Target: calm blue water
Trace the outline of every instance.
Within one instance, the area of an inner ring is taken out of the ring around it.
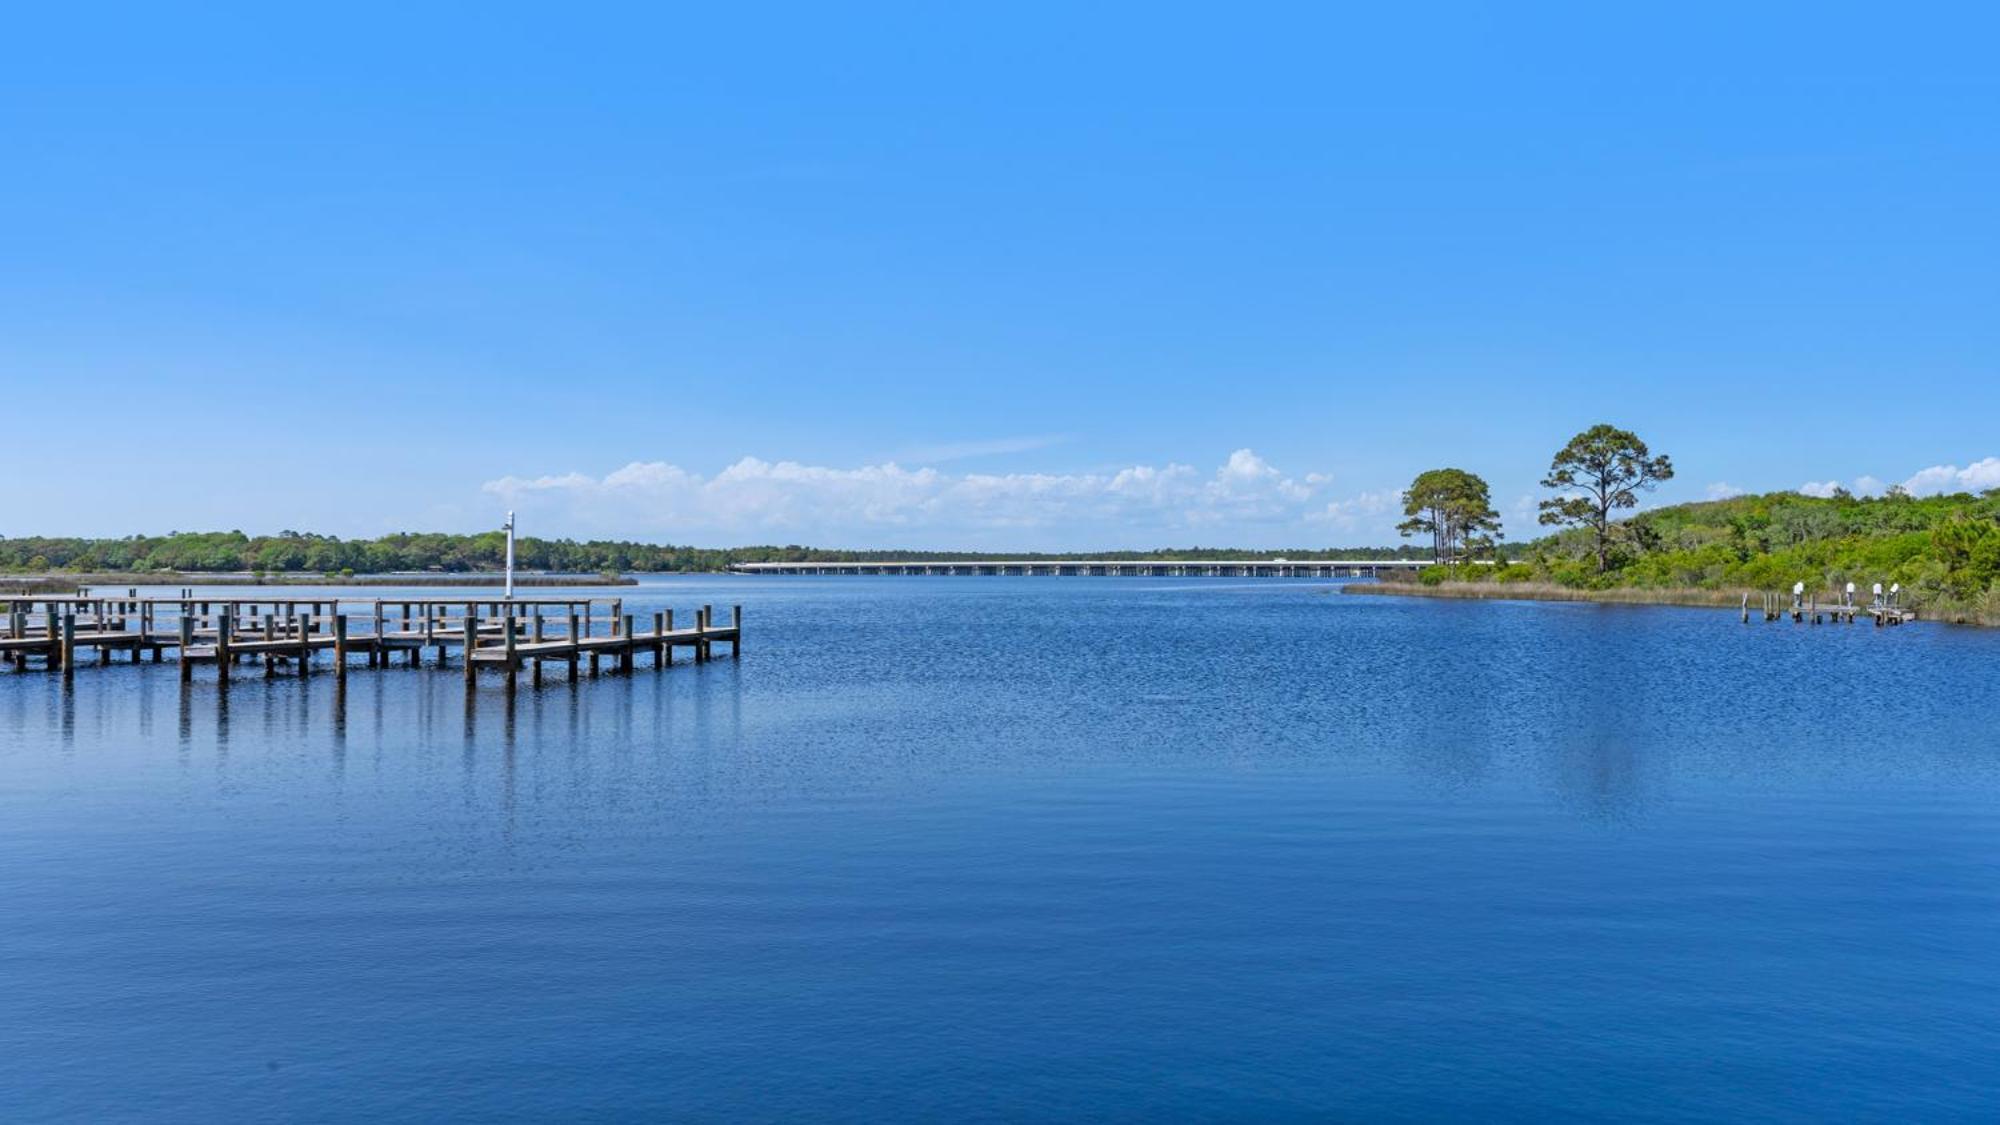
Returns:
[[[170,665],[84,670],[67,691],[56,676],[0,673],[0,1119],[37,1120],[898,1119],[1176,1118],[1993,1120],[2000,1094],[2000,632],[1740,625],[1729,612],[1350,598],[1318,583],[1226,580],[773,578],[660,581],[626,593],[629,609],[746,604],[744,658],[506,694],[490,679],[469,706],[457,671],[357,670],[347,683],[244,675],[221,697],[208,670],[185,696]]]

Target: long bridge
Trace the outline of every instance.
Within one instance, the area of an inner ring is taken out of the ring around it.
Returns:
[[[1287,560],[1279,559],[1193,560],[1159,559],[1137,560],[993,560],[971,561],[776,562],[732,564],[730,572],[748,575],[900,575],[973,576],[1225,577],[1322,578],[1375,575],[1383,571],[1415,571],[1435,564],[1426,559]]]

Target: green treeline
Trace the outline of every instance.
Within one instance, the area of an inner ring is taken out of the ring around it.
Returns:
[[[1822,498],[1787,491],[1671,506],[1617,518],[1620,512],[1638,507],[1640,495],[1674,476],[1672,461],[1631,432],[1601,423],[1578,434],[1555,454],[1542,484],[1553,494],[1539,503],[1538,523],[1561,529],[1520,547],[1502,550],[1485,480],[1459,469],[1437,469],[1419,475],[1404,494],[1404,536],[1430,535],[1439,562],[1418,575],[1423,584],[1542,582],[1588,590],[1738,589],[1782,591],[1801,581],[1817,595],[1841,592],[1851,581],[1862,598],[1871,597],[1874,584],[1901,585],[1901,603],[1939,620],[2000,624],[2000,489],[1918,498],[1898,487],[1879,497],[1858,497],[1841,490]],[[1498,560],[1497,566],[1459,565],[1481,557]]]
[[[1530,544],[1523,565],[1506,568],[1524,579],[1541,578],[1579,587],[1693,587],[1783,590],[1800,580],[1816,591],[1841,589],[1851,580],[1864,595],[1877,582],[1902,585],[1910,603],[1934,617],[1956,620],[2000,620],[2000,489],[1976,495],[1962,493],[1919,498],[1899,491],[1873,499],[1840,494],[1825,499],[1781,492],[1678,505],[1639,513],[1617,524],[1608,546],[1608,569],[1597,571],[1595,539],[1588,528],[1566,531]]]
[[[320,574],[498,570],[504,565],[505,537],[500,531],[469,535],[408,533],[353,540],[293,531],[254,537],[232,531],[104,539],[32,537],[0,538],[0,572],[248,572]],[[993,553],[938,551],[840,551],[792,545],[713,548],[621,541],[520,538],[515,546],[518,568],[561,573],[714,572],[736,563],[761,562],[979,561],[1009,559],[1048,561],[1088,558],[1135,561],[1157,558],[1219,559],[1284,557],[1293,559],[1430,557],[1416,547],[1311,549],[1272,552],[1217,548],[1198,548],[1072,553]]]

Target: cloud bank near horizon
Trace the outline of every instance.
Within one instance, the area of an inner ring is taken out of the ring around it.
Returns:
[[[633,461],[600,476],[583,473],[503,477],[485,482],[481,489],[520,511],[525,525],[544,534],[613,537],[654,536],[685,542],[794,542],[833,547],[982,547],[1060,550],[1201,545],[1265,548],[1397,544],[1401,494],[1395,489],[1341,491],[1325,473],[1288,473],[1244,447],[1209,472],[1178,462],[1082,472],[960,472],[891,460],[848,468],[744,457],[710,475],[664,461]],[[1910,474],[1900,485],[1916,495],[2000,488],[2000,456],[1964,464],[1937,464]],[[1865,497],[1884,494],[1891,483],[1867,474],[1850,480],[1808,480],[1795,491],[1822,498],[1841,488]],[[1534,523],[1535,492],[1521,495],[1507,521],[1510,538],[1531,539],[1545,530]],[[1705,486],[1706,499],[1719,499],[1755,490],[1720,481]]]
[[[1919,470],[1901,482],[1901,487],[1914,495],[1967,492],[1976,493],[2000,487],[2000,457],[1987,457],[1962,467],[1946,464],[1935,465]],[[1803,482],[1795,491],[1814,497],[1829,497],[1842,488],[1855,495],[1874,496],[1884,494],[1891,484],[1871,475],[1864,475],[1844,483],[1836,479]]]
[[[663,461],[633,461],[600,477],[576,472],[559,475],[501,477],[481,486],[521,511],[525,520],[602,534],[660,533],[683,539],[717,536],[854,546],[1030,540],[1039,545],[1152,545],[1181,536],[1240,545],[1295,545],[1338,537],[1390,543],[1399,496],[1391,490],[1337,495],[1325,474],[1286,474],[1248,448],[1236,450],[1212,473],[1179,463],[1131,466],[1113,471],[1065,473],[959,473],[887,462],[848,469],[745,457],[709,476]]]

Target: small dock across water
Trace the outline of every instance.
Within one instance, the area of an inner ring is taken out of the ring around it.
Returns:
[[[1851,602],[1838,601],[1822,605],[1813,597],[1796,598],[1787,603],[1787,595],[1766,593],[1762,595],[1760,612],[1763,622],[1781,621],[1788,616],[1794,624],[1853,624],[1857,617],[1871,618],[1877,627],[1895,626],[1918,620],[1915,610],[1880,602],[1862,605]],[[1751,617],[1750,596],[1743,594],[1741,609],[1742,621],[1749,624]]]

